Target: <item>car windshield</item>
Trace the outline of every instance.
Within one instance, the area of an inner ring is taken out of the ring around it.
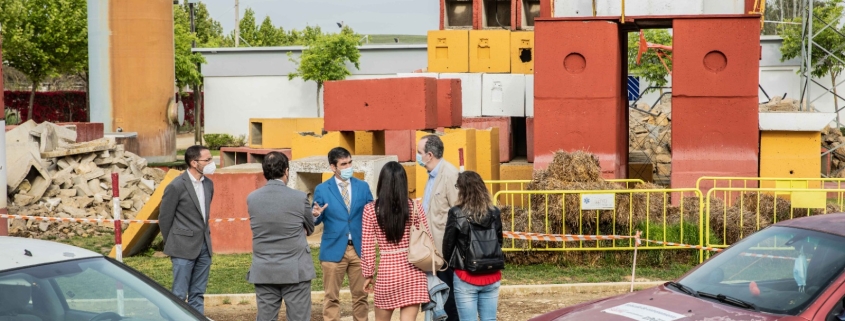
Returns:
[[[119,265],[102,257],[67,261],[18,269],[0,273],[0,321],[5,316],[14,316],[14,320],[52,321],[77,320],[153,320],[157,321],[182,320],[200,320],[190,308],[176,302],[158,288],[154,287]]]
[[[709,260],[678,282],[696,292],[731,297],[753,304],[762,311],[779,314],[797,315],[813,302],[842,271],[845,264],[845,238],[829,234],[807,230],[785,227],[769,227],[750,236]]]

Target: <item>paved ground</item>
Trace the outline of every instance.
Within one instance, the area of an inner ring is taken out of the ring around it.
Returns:
[[[504,321],[523,321],[540,314],[570,305],[592,300],[624,293],[624,290],[611,291],[571,293],[555,295],[543,294],[524,294],[500,297],[497,319]],[[255,320],[256,308],[252,303],[231,302],[231,305],[206,306],[206,314],[215,321],[236,321]],[[342,320],[352,320],[350,301],[342,301]],[[321,313],[322,305],[317,301],[312,307],[312,321],[323,320]],[[283,310],[279,315],[279,320],[286,320]],[[398,311],[395,311],[393,320],[398,320]],[[374,321],[374,315],[371,310],[369,319]],[[423,320],[423,314],[419,314],[417,320]]]

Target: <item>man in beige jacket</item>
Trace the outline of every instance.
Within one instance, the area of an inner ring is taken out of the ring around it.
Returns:
[[[456,185],[459,172],[456,167],[443,159],[444,145],[441,139],[435,135],[427,135],[420,139],[417,146],[417,153],[416,158],[419,165],[425,167],[429,174],[423,197],[423,206],[426,213],[434,242],[438,250],[443,253],[442,243],[449,209],[457,205],[458,197],[458,192]],[[451,267],[444,271],[437,272],[437,276],[450,287],[450,293],[444,307],[448,317],[447,321],[459,320],[453,292],[453,283],[454,273]]]

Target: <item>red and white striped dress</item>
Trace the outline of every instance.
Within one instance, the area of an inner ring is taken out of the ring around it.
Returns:
[[[409,246],[410,228],[410,217],[402,239],[397,245],[387,241],[385,234],[378,225],[374,207],[375,202],[371,202],[365,206],[363,214],[362,239],[362,273],[365,278],[373,278],[375,266],[375,246],[379,245],[380,259],[378,273],[375,280],[374,299],[374,304],[376,308],[387,310],[429,302],[429,295],[427,287],[427,278],[424,272],[413,265],[409,263],[407,250]],[[418,224],[423,224],[424,228],[429,229],[426,217],[421,206],[417,203]],[[413,216],[413,209],[411,201],[409,201],[409,213]]]

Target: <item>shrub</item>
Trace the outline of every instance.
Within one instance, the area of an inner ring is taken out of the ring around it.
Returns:
[[[222,147],[226,147],[231,146],[237,147],[244,146],[246,139],[244,135],[242,135],[235,137],[229,134],[204,134],[203,137],[206,147],[212,150],[218,150]]]

